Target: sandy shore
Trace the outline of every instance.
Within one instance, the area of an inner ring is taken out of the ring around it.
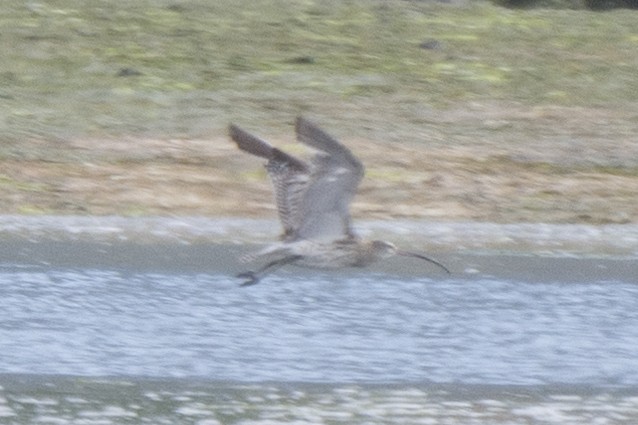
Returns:
[[[421,124],[394,131],[387,124],[379,123],[363,137],[351,136],[355,124],[349,123],[344,131],[334,124],[323,126],[343,140],[366,165],[366,175],[352,208],[356,217],[370,219],[411,218],[448,221],[583,223],[638,223],[638,174],[636,166],[638,147],[629,132],[634,126],[628,114],[597,109],[483,105],[462,110],[432,112],[432,120],[438,124],[426,128]],[[22,141],[11,153],[0,156],[0,214],[121,215],[276,217],[270,187],[262,162],[239,152],[221,127],[206,139],[166,139],[148,138],[48,141],[32,139]],[[294,142],[292,128],[254,129],[248,123],[247,128],[263,136],[282,148],[301,156],[309,154]]]

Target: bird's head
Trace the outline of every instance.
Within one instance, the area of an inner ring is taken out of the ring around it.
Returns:
[[[395,245],[389,242],[381,240],[372,240],[371,245],[372,249],[376,256],[380,258],[388,258],[393,256],[397,254],[398,249]]]

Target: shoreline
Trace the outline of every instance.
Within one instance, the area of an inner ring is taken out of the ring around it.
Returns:
[[[437,221],[467,221],[509,223],[543,222],[547,223],[620,224],[638,223],[638,211],[632,201],[638,197],[637,175],[635,166],[616,166],[612,154],[591,153],[602,163],[587,163],[589,152],[575,161],[573,153],[551,141],[525,144],[521,143],[496,146],[489,138],[473,144],[407,141],[400,143],[343,138],[329,126],[323,126],[342,140],[365,164],[366,174],[352,203],[352,213],[355,219],[419,219]],[[0,157],[0,196],[4,201],[0,206],[0,214],[34,215],[215,216],[276,217],[272,190],[261,161],[245,156],[225,137],[215,136],[207,140],[165,140],[137,138],[133,140],[76,140],[57,145],[25,139],[19,149],[24,152],[42,152],[33,158]],[[264,137],[283,149],[297,155],[299,148],[289,134],[280,139],[265,132]],[[617,152],[620,147],[613,140],[595,143],[597,148]],[[635,147],[624,141],[623,146],[630,157]]]
[[[413,248],[428,248],[444,252],[481,253],[503,252],[552,256],[596,256],[638,258],[638,224],[605,224],[601,225],[581,224],[525,223],[510,224],[470,221],[449,222],[412,219],[397,220],[359,220],[354,225],[356,233],[362,238],[392,240]],[[143,245],[152,243],[254,245],[269,244],[277,240],[281,229],[277,220],[233,217],[169,216],[134,217],[110,216],[48,215],[42,216],[0,215],[0,235],[6,240],[10,239],[37,242],[43,241],[108,243],[129,242]]]
[[[355,389],[377,392],[391,392],[411,389],[416,392],[423,391],[469,400],[474,398],[503,397],[516,399],[524,395],[530,398],[544,398],[570,394],[585,397],[594,397],[602,394],[621,397],[625,396],[634,398],[638,396],[638,387],[630,385],[617,385],[603,384],[594,386],[587,383],[508,384],[439,382],[433,381],[345,381],[341,382],[321,381],[262,381],[240,380],[219,380],[214,378],[201,376],[170,376],[104,375],[35,374],[27,373],[0,373],[0,389],[9,392],[39,390],[43,387],[85,389],[128,389],[134,391],[138,388],[154,388],[158,390],[192,391],[212,389],[256,391],[275,387],[282,391],[297,390],[316,393],[337,388],[353,394]]]
[[[464,282],[499,279],[504,281],[551,283],[635,282],[638,271],[638,225],[554,225],[542,224],[500,225],[492,223],[438,223],[419,221],[388,222],[364,221],[357,227],[363,237],[391,240],[402,248],[421,252],[445,264],[451,271],[451,276],[442,275],[436,270],[405,257],[397,257],[377,263],[363,270],[351,269],[332,271],[297,269],[285,279],[321,276],[332,279],[359,274],[394,276],[433,283],[443,279]],[[0,267],[16,271],[35,268],[101,270],[128,273],[148,272],[174,274],[217,274],[230,277],[255,265],[243,263],[241,258],[276,239],[278,228],[277,222],[269,220],[191,218],[55,217],[16,217],[0,216],[0,232],[3,242],[0,246]],[[236,284],[232,279],[227,284]]]
[[[635,387],[612,387],[585,385],[533,385],[529,386],[415,383],[368,384],[364,383],[242,382],[212,381],[196,378],[101,377],[22,375],[0,374],[0,395],[9,401],[0,406],[0,413],[15,423],[32,423],[38,419],[58,418],[58,423],[65,424],[98,417],[106,424],[119,423],[132,417],[153,422],[163,419],[167,422],[220,424],[219,417],[225,423],[256,422],[271,423],[275,421],[289,422],[293,420],[307,421],[310,416],[317,423],[357,423],[361,422],[410,423],[423,422],[508,424],[535,422],[569,424],[587,423],[599,419],[610,424],[624,424],[638,412],[638,401]]]

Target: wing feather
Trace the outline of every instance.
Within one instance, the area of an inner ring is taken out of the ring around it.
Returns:
[[[299,205],[310,177],[310,168],[307,163],[272,146],[267,142],[251,134],[235,125],[231,124],[229,128],[230,137],[235,141],[240,149],[257,156],[268,159],[266,168],[273,187],[279,217],[284,231],[283,238],[288,239],[292,238],[298,228],[299,218]]]
[[[354,235],[351,225],[350,204],[356,193],[357,188],[364,174],[364,168],[361,162],[353,155],[351,151],[308,119],[299,116],[296,123],[296,132],[299,141],[319,151],[313,159],[313,169],[308,186],[304,192],[300,207],[300,220],[297,239],[329,239],[348,238]]]
[[[240,149],[268,160],[266,167],[273,186],[279,217],[283,227],[285,240],[316,239],[333,240],[353,237],[349,207],[364,173],[364,167],[351,151],[307,118],[299,117],[296,122],[296,134],[300,142],[316,150],[311,166],[305,162],[272,146],[267,142],[231,124],[228,132]]]

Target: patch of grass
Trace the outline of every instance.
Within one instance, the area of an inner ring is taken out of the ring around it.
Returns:
[[[41,206],[26,204],[17,206],[17,213],[23,215],[39,215],[50,214],[52,211],[46,208],[42,208]]]
[[[18,180],[4,174],[0,174],[0,188],[3,188],[16,191],[29,192],[40,192],[45,191],[49,188],[45,183],[37,182],[32,182],[24,180]]]
[[[510,10],[477,1],[461,7],[406,1],[301,1],[195,0],[187,2],[153,1],[52,0],[45,2],[13,2],[4,6],[1,18],[3,59],[0,65],[0,110],[5,118],[0,124],[4,139],[27,137],[54,138],[132,134],[194,137],[217,129],[236,116],[267,122],[272,115],[314,110],[328,110],[336,104],[359,104],[370,98],[382,106],[401,100],[442,108],[462,102],[498,99],[532,104],[593,105],[623,105],[637,101],[638,33],[633,15],[622,11],[602,14],[564,10]],[[422,40],[440,41],[441,49],[427,50],[419,47]],[[394,108],[387,107],[381,112],[385,117]],[[402,118],[398,112],[387,120]]]
[[[237,196],[238,189],[226,187],[238,176],[244,180],[266,180],[263,169],[240,168],[232,160],[235,151],[220,149],[206,153],[195,140],[224,143],[227,123],[233,121],[269,139],[283,134],[289,143],[295,114],[316,115],[332,134],[354,144],[373,139],[379,142],[374,151],[359,151],[365,156],[371,192],[381,193],[392,183],[418,194],[430,178],[439,182],[441,200],[457,197],[462,215],[473,207],[463,196],[469,185],[487,175],[479,189],[496,189],[504,182],[496,176],[571,178],[585,172],[603,178],[616,175],[619,188],[636,176],[635,113],[638,96],[638,31],[634,14],[621,10],[602,14],[575,10],[511,10],[481,0],[455,5],[399,0],[188,0],[84,0],[51,0],[7,3],[0,14],[0,46],[4,55],[0,65],[0,162],[23,170],[30,166],[30,180],[52,181],[56,184],[22,183],[0,178],[0,189],[16,195],[2,211],[43,211],[134,214],[159,213],[179,209],[172,203],[163,204],[150,196],[133,205],[123,194],[119,204],[104,193],[93,197],[92,188],[110,172],[128,176],[136,165],[163,163],[179,171],[165,178],[167,184],[179,187],[182,173],[192,165],[192,181],[214,174],[215,207]],[[425,154],[422,160],[378,165],[399,141],[408,157],[413,147],[438,151],[438,163]],[[545,220],[554,220],[552,204],[540,201],[532,207],[503,206],[509,217],[528,219],[524,209],[546,208]],[[488,209],[507,201],[509,195],[494,191],[474,216],[492,219]],[[615,207],[634,212],[635,196],[619,192]],[[139,181],[126,180],[133,192],[139,184],[146,192],[157,183],[140,172]],[[87,172],[91,164],[114,166],[101,174]],[[203,202],[185,213],[209,213],[208,204]],[[162,145],[150,141],[183,139],[188,142]],[[304,150],[294,144],[284,148],[296,154]],[[59,165],[42,172],[42,163]],[[221,212],[238,213],[234,204]],[[69,175],[84,184],[71,185]]]
[[[634,177],[634,178],[638,177],[638,167],[628,167],[612,165],[608,165],[604,166],[594,166],[594,172],[601,174],[605,174],[617,176]],[[588,169],[583,171],[589,171]]]

